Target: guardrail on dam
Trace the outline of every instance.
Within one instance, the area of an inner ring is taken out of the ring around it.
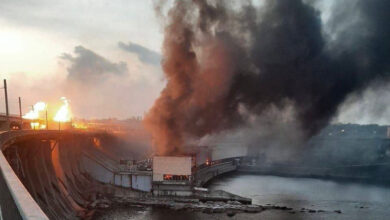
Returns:
[[[44,220],[48,218],[31,196],[27,190],[24,186],[20,181],[16,175],[1,151],[0,152],[0,215],[0,219],[40,219]]]

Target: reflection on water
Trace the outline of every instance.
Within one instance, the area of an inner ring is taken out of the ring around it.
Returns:
[[[226,216],[226,214],[208,214],[197,212],[174,211],[163,209],[153,209],[149,208],[145,209],[124,208],[112,209],[97,219],[147,219],[160,220],[164,219],[177,220],[182,219],[189,220],[212,219],[291,219],[389,219],[390,213],[390,188],[371,185],[352,183],[339,182],[305,178],[293,178],[269,176],[249,175],[231,175],[216,180],[211,183],[209,188],[214,189],[222,189],[243,196],[252,198],[254,203],[263,205],[270,204],[289,206],[298,211],[294,214],[285,211],[271,210],[256,214],[241,213],[231,217]],[[300,212],[300,208],[305,208],[317,210],[323,210],[326,212],[320,213],[316,213]],[[334,210],[341,210],[342,214],[335,213]]]

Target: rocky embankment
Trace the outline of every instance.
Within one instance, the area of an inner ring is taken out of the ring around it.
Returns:
[[[198,199],[188,198],[163,198],[159,197],[145,198],[123,197],[117,197],[110,200],[105,199],[96,203],[96,208],[103,209],[118,207],[141,208],[153,207],[158,208],[164,208],[177,211],[200,212],[209,214],[220,213],[226,213],[227,216],[231,217],[239,213],[259,213],[268,210],[278,210],[287,212],[291,214],[295,214],[299,212],[316,213],[334,212],[341,214],[341,210],[328,211],[324,210],[308,209],[309,208],[294,209],[290,207],[269,204],[265,205],[246,204],[236,201],[211,201],[203,202]]]

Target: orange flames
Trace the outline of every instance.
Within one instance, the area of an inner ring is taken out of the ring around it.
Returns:
[[[40,117],[40,113],[46,109],[47,108],[47,104],[43,102],[37,102],[30,111],[23,116],[24,119],[29,119],[33,120],[34,119],[38,119]]]
[[[46,129],[47,126],[46,123],[42,123],[42,120],[45,120],[47,116],[44,112],[45,111],[51,110],[45,102],[40,101],[35,104],[30,111],[23,116],[24,119],[28,119],[33,121],[30,124],[30,125],[32,129]],[[70,122],[72,118],[69,102],[65,97],[61,97],[62,105],[56,110],[55,114],[50,114],[55,116],[51,120],[59,123],[64,122]],[[51,108],[54,109],[56,108]]]
[[[29,112],[24,115],[23,118],[26,119],[35,120],[31,122],[30,125],[32,129],[45,129],[47,125],[43,124],[42,124],[38,121],[37,121],[40,117],[41,113],[47,108],[47,104],[43,102],[37,102],[32,108]]]
[[[84,130],[89,128],[83,123],[74,123],[72,124],[74,128],[79,129],[83,129]]]
[[[61,97],[62,102],[63,100],[63,104],[60,108],[55,115],[54,120],[54,121],[61,122],[67,122],[71,121],[71,113],[69,105],[69,101],[64,97]]]

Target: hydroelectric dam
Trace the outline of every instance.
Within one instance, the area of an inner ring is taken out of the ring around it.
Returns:
[[[239,212],[254,213],[269,209],[285,210],[295,212],[291,207],[272,205],[266,206],[255,203],[251,205],[253,195],[247,195],[249,199],[227,192],[231,190],[236,193],[237,188],[226,189],[204,188],[212,180],[219,175],[235,171],[248,174],[349,180],[354,181],[368,180],[388,184],[389,180],[388,173],[390,169],[390,139],[386,135],[387,127],[369,126],[336,125],[327,128],[324,132],[310,142],[310,148],[307,148],[305,163],[269,163],[263,152],[253,152],[225,151],[229,148],[238,150],[239,142],[230,141],[217,143],[220,147],[197,146],[186,155],[172,156],[151,156],[135,151],[126,154],[117,150],[122,147],[129,148],[118,135],[104,131],[87,131],[74,129],[64,130],[13,130],[0,133],[0,219],[93,219],[100,214],[120,206],[128,207],[149,206],[175,210],[199,211],[203,213]],[[325,158],[321,157],[325,152],[332,156]],[[330,134],[337,137],[324,138]],[[258,177],[267,179],[266,176]],[[360,152],[359,156],[354,155]]]
[[[53,130],[19,130],[0,133],[0,195],[1,219],[92,219],[96,208],[107,208],[114,202],[120,201],[123,203],[153,201],[154,206],[161,203],[157,198],[178,197],[189,198],[205,201],[239,201],[244,204],[251,203],[251,200],[225,192],[207,192],[207,189],[201,187],[214,177],[237,169],[239,158],[232,158],[216,161],[211,164],[200,164],[196,170],[193,164],[189,165],[189,173],[181,173],[159,164],[160,169],[171,169],[169,176],[165,175],[162,180],[155,180],[157,175],[151,168],[151,161],[147,159],[139,162],[133,161],[119,161],[115,158],[110,157],[109,151],[112,150],[112,144],[117,137],[105,132],[90,132],[74,130],[57,131]],[[162,157],[162,163],[167,163]],[[184,158],[175,158],[181,160]]]

